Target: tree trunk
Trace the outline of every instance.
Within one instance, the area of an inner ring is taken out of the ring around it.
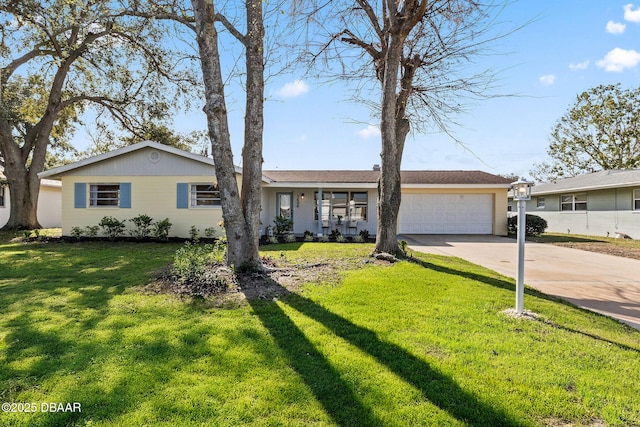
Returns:
[[[225,102],[223,81],[218,48],[218,35],[215,26],[215,16],[212,2],[205,0],[192,0],[196,24],[196,30],[205,90],[206,103],[204,109],[206,114],[217,180],[220,191],[223,216],[228,242],[228,263],[238,268],[257,268],[260,262],[256,227],[252,225],[258,221],[251,215],[245,216],[238,189],[228,126],[228,118]],[[249,211],[254,204],[255,195],[249,188],[247,196],[242,196]],[[256,172],[249,166],[249,173]]]
[[[402,132],[398,132],[397,125],[404,126],[406,122],[403,117],[397,118],[397,93],[399,66],[402,53],[403,39],[399,36],[391,36],[384,60],[385,64],[382,83],[381,120],[381,138],[382,142],[381,163],[381,173],[378,183],[377,228],[375,252],[386,252],[394,254],[399,252],[397,237],[398,214],[401,201],[401,179],[400,172],[404,140]]]
[[[39,191],[39,179],[31,174],[29,170],[23,167],[18,170],[15,168],[9,168],[5,169],[5,175],[7,179],[9,188],[10,208],[10,214],[8,222],[3,226],[2,230],[8,230],[37,229],[41,228],[37,218],[37,206]],[[5,162],[8,160],[5,154]]]
[[[261,267],[258,249],[259,243],[259,229],[261,205],[262,159],[264,116],[264,58],[263,51],[264,29],[262,13],[262,0],[246,0],[247,18],[247,33],[245,39],[247,77],[246,78],[246,104],[243,155],[242,194],[241,202],[245,221],[245,255],[242,261],[246,267],[257,269]]]

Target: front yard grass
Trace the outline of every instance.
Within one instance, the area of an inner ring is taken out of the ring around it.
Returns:
[[[373,246],[365,244],[300,243],[266,246],[263,253],[282,265],[344,261],[342,278],[328,277],[324,284],[310,284],[275,301],[254,300],[218,309],[205,301],[184,301],[170,295],[150,293],[142,286],[169,263],[178,245],[146,243],[23,243],[6,241],[0,244],[0,402],[37,403],[36,413],[2,412],[1,426],[64,426],[327,425],[356,426],[455,425],[518,426],[551,425],[640,425],[640,333],[615,321],[565,304],[528,289],[526,307],[540,315],[538,320],[513,319],[502,312],[514,304],[513,281],[461,260],[436,256],[420,256],[418,261],[384,265],[363,263]],[[41,403],[80,402],[81,412],[41,412]]]
[[[569,234],[557,233],[543,233],[542,235],[534,237],[528,237],[527,240],[567,247],[618,256],[636,259],[640,259],[640,240],[627,239],[610,237],[593,236]]]

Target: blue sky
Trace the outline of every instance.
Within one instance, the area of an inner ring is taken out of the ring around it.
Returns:
[[[464,143],[466,149],[443,134],[414,134],[409,136],[405,147],[402,168],[406,170],[432,169],[459,170],[478,169],[493,173],[514,173],[526,177],[534,163],[545,160],[549,134],[554,124],[573,103],[576,95],[597,85],[621,83],[624,88],[638,87],[640,80],[640,0],[635,4],[623,1],[601,0],[520,0],[506,10],[500,20],[514,27],[534,20],[523,28],[494,46],[494,50],[505,53],[482,59],[484,65],[500,71],[497,92],[519,95],[476,102],[467,113],[456,120],[464,126],[452,128],[456,137]],[[369,169],[379,161],[380,139],[376,124],[366,108],[350,101],[345,86],[341,83],[326,85],[291,74],[269,80],[266,90],[269,101],[265,104],[264,169]],[[231,130],[236,164],[241,161],[243,99],[229,95],[228,104],[231,114]],[[177,120],[178,129],[204,129],[206,125],[204,115],[199,110]]]

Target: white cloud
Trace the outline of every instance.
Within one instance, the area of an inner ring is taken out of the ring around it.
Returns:
[[[624,9],[624,19],[629,22],[633,22],[640,23],[640,7],[637,7],[634,11],[633,9],[634,5],[632,4],[628,4],[623,7]]]
[[[367,128],[359,130],[357,133],[357,135],[363,138],[367,138],[379,136],[381,135],[381,133],[378,127],[372,125],[368,125]]]
[[[554,84],[556,80],[556,76],[553,74],[547,74],[549,75],[544,75],[540,77],[539,76],[539,81],[542,85],[546,86],[550,86]]]
[[[613,21],[608,21],[607,25],[606,26],[606,31],[611,34],[623,34],[626,28],[626,25],[622,23],[618,23]]]
[[[606,54],[604,58],[596,63],[597,67],[603,68],[608,72],[621,72],[626,68],[633,68],[640,63],[640,53],[634,50],[627,50],[619,48],[615,48]]]
[[[574,71],[577,70],[583,70],[587,69],[590,63],[589,59],[579,63],[571,64],[569,66],[570,69]]]
[[[275,93],[282,98],[291,98],[299,96],[304,94],[309,91],[309,86],[302,80],[296,80],[293,82],[287,83]]]

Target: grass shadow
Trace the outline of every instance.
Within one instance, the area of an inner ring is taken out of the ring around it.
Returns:
[[[328,310],[315,302],[298,294],[283,290],[282,302],[304,315],[322,324],[336,335],[370,355],[400,378],[420,391],[427,400],[456,419],[470,425],[481,426],[518,426],[523,425],[503,411],[487,404],[471,393],[462,389],[453,379],[430,366],[427,362],[395,344],[381,340],[374,331],[355,324],[349,320]],[[276,304],[254,301],[249,302],[297,371],[336,423],[342,425],[380,425],[379,421],[355,397],[352,390],[341,380],[339,374],[313,346],[299,329]]]
[[[455,275],[502,289],[507,289],[515,292],[515,286],[513,282],[472,272],[459,270],[436,264],[414,257],[406,258],[410,262],[431,270],[446,274]],[[525,294],[530,296],[549,301],[566,306],[581,312],[593,315],[605,317],[617,322],[622,326],[632,331],[631,327],[609,317],[578,306],[575,304],[562,298],[546,294],[530,287],[525,287]],[[622,349],[639,352],[640,350],[634,347],[621,343],[615,342],[588,332],[582,331],[555,323],[549,320],[541,319],[542,322],[556,328],[608,343],[616,346]]]

